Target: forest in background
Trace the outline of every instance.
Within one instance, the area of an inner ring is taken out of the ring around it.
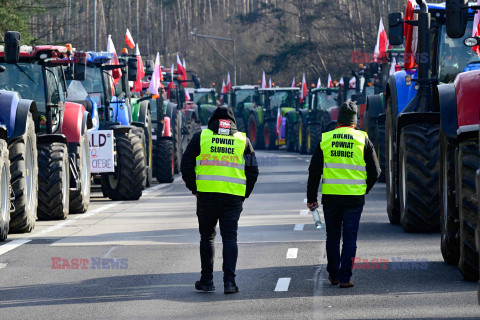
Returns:
[[[236,46],[237,84],[256,84],[261,78],[263,69],[276,85],[289,86],[294,76],[299,82],[304,72],[308,83],[315,83],[320,76],[324,84],[330,72],[334,80],[349,73],[352,68],[352,52],[372,53],[375,45],[380,17],[383,17],[386,29],[388,12],[405,10],[406,0],[182,0],[96,0],[97,50],[106,50],[107,36],[111,34],[118,53],[125,45],[125,32],[127,27],[138,44],[142,55],[152,60],[156,52],[160,52],[162,65],[169,69],[176,60],[177,53],[186,60],[187,70],[195,70],[206,88],[214,81],[218,88],[228,71],[233,76],[233,68],[226,62],[202,39],[191,35],[192,30],[202,34],[233,39]],[[18,30],[22,32],[23,44],[53,43],[58,44],[72,43],[77,50],[94,50],[94,0],[2,0],[0,7],[0,19],[1,35],[7,30]],[[232,42],[209,40],[227,60],[233,61]]]

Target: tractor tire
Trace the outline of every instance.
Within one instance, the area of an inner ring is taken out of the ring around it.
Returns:
[[[179,111],[177,111],[173,114],[172,125],[172,133],[174,149],[174,171],[176,174],[180,173],[181,160],[183,155],[182,142],[182,130],[181,115]]]
[[[285,133],[285,137],[286,151],[289,152],[294,152],[295,148],[295,126],[293,118],[294,111],[290,111],[292,112],[287,113],[286,118]]]
[[[464,280],[467,281],[478,281],[479,277],[479,257],[475,245],[475,230],[477,225],[478,213],[478,204],[475,181],[476,179],[476,172],[479,167],[480,156],[478,143],[478,139],[470,139],[459,144],[458,161],[458,172],[460,177],[458,194],[459,206],[460,251],[458,266]]]
[[[239,115],[235,117],[236,127],[237,125],[237,130],[240,132],[246,133],[247,129],[245,125],[245,122],[242,115]]]
[[[37,145],[38,151],[38,171],[39,181],[38,204],[38,220],[59,220],[66,219],[69,213],[69,205],[70,177],[68,147],[63,143],[54,142],[50,143],[42,143]]]
[[[439,203],[440,199],[439,176],[439,125],[429,124],[415,124],[403,127],[400,134],[399,163],[399,182],[400,216],[401,224],[406,232],[421,232],[425,233],[438,232],[440,220],[440,208]]]
[[[10,166],[8,146],[6,141],[0,139],[0,241],[4,241],[6,239],[9,232],[9,228],[11,213],[11,209],[10,198],[11,194],[10,181]]]
[[[441,198],[440,205],[441,248],[441,251],[444,262],[450,265],[458,265],[460,244],[459,239],[456,237],[459,231],[458,214],[458,209],[456,205],[456,200],[455,191],[456,187],[455,164],[455,147],[449,144],[446,136],[440,130],[440,194]]]
[[[145,178],[144,185],[146,189],[148,181],[147,178],[148,173],[147,158],[147,144],[146,140],[145,131],[140,128],[135,128],[135,129],[131,131],[141,140],[142,144],[142,150],[145,163]]]
[[[302,118],[299,118],[298,125],[297,135],[298,151],[301,154],[307,154],[307,140],[306,125]]]
[[[153,155],[153,159],[155,170],[155,177],[159,183],[172,183],[174,180],[174,159],[173,144],[172,140],[166,139],[162,139],[157,141],[154,151]]]
[[[145,177],[146,173],[145,166],[146,166],[141,139],[131,131],[115,133],[116,144],[117,148],[117,167],[114,174],[106,174],[102,175],[102,189],[108,198],[116,201],[121,200],[137,200],[141,197],[142,192],[145,188]]]
[[[400,225],[400,207],[399,198],[396,197],[396,191],[398,187],[397,180],[397,176],[395,156],[395,146],[393,134],[391,104],[392,106],[391,97],[387,97],[387,111],[385,125],[386,125],[385,136],[385,157],[386,190],[387,200],[387,212],[390,223],[394,225]]]
[[[11,186],[15,197],[14,204],[15,210],[11,212],[10,229],[10,233],[17,233],[30,232],[34,228],[37,217],[38,197],[38,165],[37,138],[35,132],[35,126],[31,112],[30,112],[27,119],[25,134],[17,138],[11,140],[8,146],[9,151]]]
[[[321,139],[322,131],[321,126],[316,124],[312,124],[307,126],[307,153],[313,155],[316,149],[319,144]]]
[[[250,140],[254,149],[257,150],[265,149],[265,145],[264,136],[262,133],[264,128],[260,128],[260,125],[258,120],[256,116],[252,113],[251,113],[249,117],[248,125],[248,129],[247,133]]]
[[[87,211],[89,206],[90,198],[91,183],[90,162],[90,154],[88,134],[86,130],[84,134],[81,138],[80,142],[77,146],[75,152],[75,164],[79,174],[79,190],[75,190],[70,192],[70,200],[69,213],[83,213]]]
[[[265,148],[268,150],[276,150],[278,149],[278,145],[276,143],[278,136],[276,132],[276,123],[271,121],[268,121],[264,126],[264,134]]]
[[[385,154],[385,146],[386,148],[385,141],[385,123],[383,122],[384,123],[377,122],[377,127],[375,131],[376,139],[376,146],[377,156],[379,160],[379,164],[381,169],[381,172],[379,178],[379,182],[386,182],[386,168],[385,161],[386,163]]]

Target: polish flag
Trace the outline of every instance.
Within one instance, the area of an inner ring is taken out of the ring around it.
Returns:
[[[127,28],[125,37],[125,41],[127,45],[130,49],[133,49],[135,46],[135,42],[134,44],[133,38],[128,28]]]
[[[352,77],[349,82],[349,88],[353,89],[356,88],[356,78],[354,77]]]
[[[305,74],[303,74],[302,85],[300,93],[300,100],[302,103],[308,93],[307,83],[306,82],[305,78]]]
[[[227,77],[227,81],[225,89],[226,90],[225,93],[233,91],[232,90],[231,81],[230,77],[230,73],[228,71]]]
[[[416,55],[418,40],[418,27],[409,25],[405,23],[404,29],[405,43],[405,47],[404,66],[406,70],[410,70],[416,66],[415,55]],[[415,20],[417,15],[414,12],[415,4],[413,0],[408,0],[406,10],[405,17],[404,21]]]
[[[277,136],[281,138],[281,131],[282,119],[281,115],[280,108],[278,108],[277,119],[276,130]]]
[[[186,80],[186,70],[184,66],[183,66],[178,54],[177,52],[177,74],[180,75],[180,76],[182,80]],[[186,88],[187,87],[187,83],[184,81],[182,81],[182,86]]]
[[[226,94],[227,92],[227,88],[225,84],[225,83],[224,79],[222,85],[221,93]]]
[[[110,64],[117,65],[119,64],[119,60],[116,51],[115,47],[111,38],[111,35],[108,35],[107,46],[107,52],[113,54],[113,60],[110,61]],[[111,74],[113,78],[113,83],[112,87],[114,87],[122,77],[122,72],[120,68],[111,71]]]
[[[394,56],[391,62],[391,67],[389,73],[389,75],[394,75],[396,71],[396,60]]]
[[[171,93],[172,91],[175,87],[174,80],[174,64],[172,64],[171,69],[171,80],[169,84],[168,83],[167,92],[167,99],[170,99],[171,97]]]
[[[263,71],[262,79],[261,88],[266,88],[266,82],[265,75],[265,71]]]
[[[344,79],[342,76],[338,84],[338,85],[342,87],[344,86]]]
[[[292,88],[295,87],[295,83],[296,85],[295,81],[295,77],[293,77],[292,85],[291,86]]]
[[[333,86],[333,84],[332,79],[330,73],[328,76],[327,86],[328,88],[332,88]]]
[[[133,92],[141,92],[143,88],[142,87],[142,79],[145,75],[144,67],[143,63],[138,46],[138,44],[137,43],[136,49],[136,53],[135,53],[137,61],[137,75],[133,90]]]
[[[472,33],[472,37],[475,37],[480,36],[480,11],[477,11],[474,18]],[[476,52],[480,58],[480,50],[479,46],[476,46],[471,49]],[[480,0],[478,0],[477,5],[480,5]]]
[[[384,27],[383,20],[384,19],[380,18],[379,28],[377,38],[377,42],[374,51],[374,61],[381,61],[385,59],[386,57],[386,49],[388,45],[388,39],[387,34]]]
[[[321,78],[319,77],[318,79],[316,88],[320,88],[321,86]]]
[[[157,53],[153,71],[152,76],[149,87],[148,86],[147,92],[152,95],[153,99],[157,99],[160,95],[158,89],[161,85],[161,74],[160,57],[158,51]]]

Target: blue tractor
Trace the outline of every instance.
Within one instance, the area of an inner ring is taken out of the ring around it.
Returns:
[[[408,2],[405,20],[402,13],[389,13],[389,39],[391,45],[403,45],[405,35],[405,70],[399,71],[389,78],[386,88],[385,101],[386,117],[385,121],[387,210],[389,219],[392,224],[401,224],[406,232],[437,232],[440,228],[440,193],[439,182],[440,176],[439,149],[440,110],[434,102],[434,94],[439,84],[453,82],[457,74],[462,72],[470,63],[468,49],[463,44],[462,39],[453,39],[448,36],[446,30],[446,11],[445,4],[427,4],[425,0],[416,0],[416,6],[411,6],[412,2]],[[415,41],[415,33],[419,34]],[[469,21],[470,29],[473,22]],[[468,20],[473,20],[472,14]]]
[[[129,104],[123,92],[116,95],[111,71],[125,66],[122,65],[109,65],[114,55],[103,52],[87,52],[86,57],[86,76],[84,81],[71,80],[67,81],[69,100],[84,104],[91,112],[93,120],[93,127],[90,131],[91,147],[91,172],[101,177],[101,187],[103,194],[113,200],[139,200],[146,185],[146,164],[144,148],[142,140],[144,129],[142,125],[137,125],[133,122]],[[85,53],[75,53],[80,55]]]

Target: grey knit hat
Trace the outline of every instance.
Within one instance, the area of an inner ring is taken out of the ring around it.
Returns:
[[[341,125],[348,125],[348,126],[357,124],[357,107],[356,103],[350,100],[348,100],[341,105],[339,109],[338,118],[338,124]]]

